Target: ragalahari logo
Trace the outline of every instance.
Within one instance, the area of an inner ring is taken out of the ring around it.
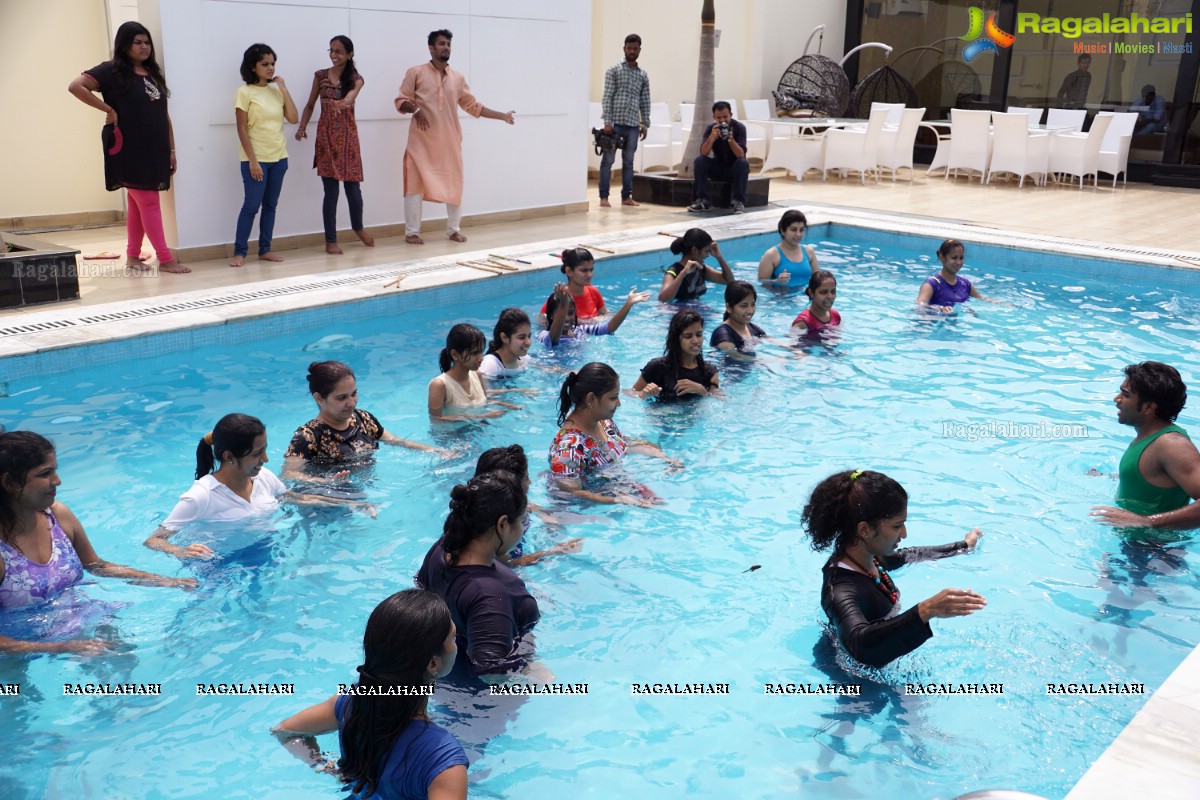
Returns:
[[[994,13],[987,17],[986,26],[984,22],[984,11],[977,7],[969,7],[969,31],[959,39],[970,42],[961,50],[965,62],[970,62],[977,56],[985,51],[998,52],[1000,48],[1009,48],[1016,39],[1013,35],[1000,29],[996,22],[996,17]]]

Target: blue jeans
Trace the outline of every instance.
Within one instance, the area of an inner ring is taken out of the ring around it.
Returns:
[[[641,129],[637,126],[613,124],[614,134],[624,139],[624,146],[621,150],[622,154],[622,189],[621,196],[623,200],[632,198],[634,160]],[[608,199],[610,191],[611,169],[617,150],[603,152],[601,160],[599,179],[599,194],[601,199]]]
[[[262,180],[254,180],[251,176],[248,160],[240,162],[244,188],[244,202],[238,216],[235,239],[234,255],[245,257],[248,252],[248,241],[253,224],[260,207],[262,211],[259,227],[259,255],[270,252],[277,204],[285,174],[288,168],[288,159],[284,158],[276,162],[259,162],[264,176]]]
[[[730,164],[724,164],[706,156],[700,155],[693,161],[694,192],[697,199],[709,200],[708,187],[708,179],[731,182],[731,201],[745,204],[749,173],[749,164],[745,157],[739,158]]]

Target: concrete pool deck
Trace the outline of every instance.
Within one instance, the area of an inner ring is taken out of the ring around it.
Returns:
[[[329,256],[317,249],[280,251],[287,260],[279,265],[251,260],[242,270],[230,269],[223,260],[188,261],[193,274],[130,277],[117,270],[108,277],[81,275],[81,300],[0,314],[0,330],[51,320],[102,314],[114,309],[159,306],[179,295],[254,293],[319,282],[321,274],[352,270],[362,276],[361,284],[320,291],[315,303],[377,295],[380,280],[401,271],[409,274],[404,290],[478,277],[482,273],[454,265],[458,259],[481,252],[523,253],[535,242],[560,242],[567,246],[623,241],[622,254],[655,245],[665,251],[668,239],[654,237],[653,228],[707,227],[715,232],[768,230],[779,209],[743,217],[688,212],[657,206],[597,208],[593,184],[589,212],[541,219],[471,226],[469,217],[463,231],[471,238],[465,245],[449,243],[437,230],[427,233],[424,247],[406,245],[401,238],[381,239],[372,250],[343,239],[344,256]],[[873,184],[812,178],[800,184],[785,176],[772,182],[773,200],[846,210],[848,216],[863,216],[864,210],[918,215],[932,228],[967,226],[982,241],[1013,231],[1037,236],[1110,243],[1128,252],[1143,248],[1147,264],[1175,260],[1180,267],[1200,267],[1194,232],[1183,220],[1198,218],[1200,195],[1192,191],[1139,185],[1079,190],[1068,186],[1017,188],[1015,183],[981,186],[975,181],[928,179],[919,170],[915,180]],[[1200,797],[1200,760],[1193,751],[1200,734],[1200,652],[1194,649],[1068,795],[1068,800],[1115,800],[1136,793],[1165,800]],[[173,314],[156,321],[132,318],[114,323],[128,336],[191,325],[213,324],[229,317],[217,307],[190,309],[188,320]],[[123,253],[124,227],[54,232],[54,242],[79,247],[85,254],[110,250]],[[0,357],[87,342],[77,331],[39,331],[40,348],[27,335],[0,334]],[[544,268],[555,263],[544,253],[529,268]]]

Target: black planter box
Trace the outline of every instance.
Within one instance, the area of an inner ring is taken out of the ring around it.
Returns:
[[[636,201],[671,206],[688,206],[694,201],[694,181],[690,178],[678,178],[674,172],[636,173],[633,180],[633,197]],[[748,181],[746,196],[746,208],[768,205],[770,178],[751,175]],[[709,180],[709,198],[715,208],[728,208],[731,204],[731,183]]]
[[[80,251],[56,245],[27,236],[4,233],[0,237],[0,244],[5,243],[16,248],[9,252],[7,247],[0,247],[0,308],[11,308],[29,305],[75,299],[79,297],[78,269],[76,257]]]

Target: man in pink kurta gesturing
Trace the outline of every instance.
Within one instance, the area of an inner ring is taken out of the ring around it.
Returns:
[[[444,29],[431,32],[428,37],[431,62],[410,68],[405,74],[395,105],[399,113],[412,114],[415,125],[410,127],[404,162],[404,179],[406,243],[423,244],[420,234],[423,200],[446,203],[448,236],[452,241],[465,242],[466,238],[460,231],[462,214],[460,206],[463,184],[462,134],[456,106],[473,116],[501,120],[514,125],[514,111],[502,113],[487,108],[472,95],[463,75],[449,67],[452,33]]]

